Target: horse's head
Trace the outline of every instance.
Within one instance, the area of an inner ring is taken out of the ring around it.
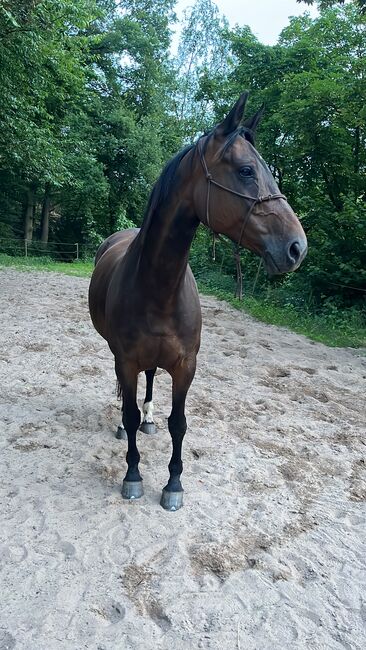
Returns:
[[[197,145],[200,161],[200,172],[202,179],[196,186],[195,203],[202,222],[209,226],[214,232],[227,235],[232,241],[256,253],[263,258],[267,272],[272,275],[295,270],[301,263],[307,252],[307,240],[301,224],[286,199],[281,193],[267,165],[256,150],[254,144],[254,133],[262,113],[261,108],[254,117],[241,123],[248,94],[244,92],[225,119],[208,135],[200,139]]]

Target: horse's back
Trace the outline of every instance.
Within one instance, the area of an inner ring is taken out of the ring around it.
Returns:
[[[91,279],[89,290],[89,309],[92,321],[97,331],[106,339],[105,304],[109,284],[115,268],[124,256],[133,240],[134,240],[139,232],[139,229],[134,228],[114,233],[108,237],[99,247],[95,257],[95,267]]]

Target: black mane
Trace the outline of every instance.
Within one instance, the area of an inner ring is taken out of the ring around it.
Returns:
[[[155,211],[165,202],[171,190],[176,173],[180,163],[187,153],[195,147],[195,143],[185,147],[179,152],[167,163],[158,179],[157,180],[151,192],[145,212],[141,229],[142,234],[148,230]]]
[[[166,200],[171,190],[176,173],[180,163],[189,151],[195,148],[196,144],[190,144],[177,153],[165,166],[161,174],[154,185],[149,198],[145,212],[141,229],[141,235],[143,239],[148,230],[155,212]],[[241,126],[231,136],[225,146],[225,148],[229,146],[236,137],[240,135],[255,146],[253,131],[247,127]],[[208,140],[206,140],[203,147],[203,153],[207,145]],[[212,131],[204,134],[209,136]]]

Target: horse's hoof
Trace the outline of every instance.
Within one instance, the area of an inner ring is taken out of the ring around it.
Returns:
[[[140,431],[144,433],[149,435],[158,433],[157,432],[157,429],[155,424],[154,423],[144,422],[146,421],[142,422],[139,428]]]
[[[124,428],[120,426],[118,426],[117,430],[115,435],[116,439],[120,439],[127,440],[127,434]]]
[[[170,492],[163,488],[160,504],[165,510],[171,511],[175,511],[179,509],[183,506],[183,490],[178,492]]]
[[[122,487],[122,497],[130,500],[137,499],[143,496],[144,492],[143,491],[143,485],[142,481],[128,481],[124,480]]]

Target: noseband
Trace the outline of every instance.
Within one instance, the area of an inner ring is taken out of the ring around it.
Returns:
[[[287,201],[286,196],[281,193],[255,197],[241,193],[221,184],[213,179],[211,174],[208,169],[204,155],[202,145],[202,138],[200,138],[197,143],[197,147],[203,169],[208,183],[206,201],[206,225],[215,233],[210,224],[209,208],[210,206],[210,193],[211,185],[214,185],[230,193],[245,199],[252,201],[252,202],[246,215],[244,215],[243,222],[239,238],[236,247],[238,252],[244,232],[250,217],[256,205],[272,200],[281,198]]]

